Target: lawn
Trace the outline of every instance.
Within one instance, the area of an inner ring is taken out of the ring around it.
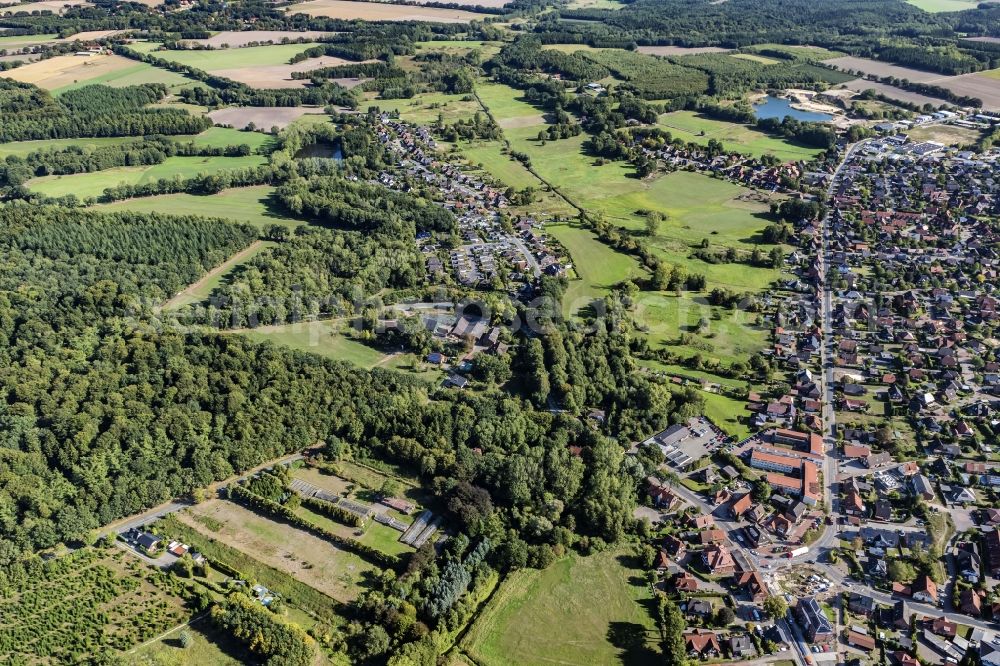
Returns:
[[[148,48],[136,49],[146,52],[155,57],[193,67],[207,71],[287,64],[292,57],[312,47],[317,46],[315,42],[314,43],[285,44],[227,49],[201,50],[172,50],[152,51],[159,44],[154,44]]]
[[[141,212],[163,212],[181,215],[200,215],[225,218],[249,224],[260,229],[272,224],[278,224],[290,229],[306,223],[286,216],[272,204],[270,198],[274,189],[269,186],[254,186],[252,187],[228,189],[210,196],[205,196],[182,193],[132,199],[94,206],[100,210],[127,210]]]
[[[774,155],[784,162],[810,159],[821,153],[820,149],[797,145],[781,138],[771,136],[746,125],[706,117],[693,111],[674,111],[660,116],[658,125],[669,132],[676,138],[702,145],[706,145],[711,138],[722,142],[726,149],[756,156],[767,154]]]
[[[642,580],[641,571],[627,567],[621,562],[626,556],[620,551],[610,551],[584,558],[574,554],[558,561],[544,570],[521,569],[507,578],[461,642],[461,648],[480,666],[496,666],[515,663],[592,664],[650,664],[661,660],[655,623],[651,615],[652,601],[649,589]]]
[[[183,179],[191,178],[201,174],[208,174],[228,170],[262,165],[267,161],[264,157],[256,155],[241,157],[170,157],[160,164],[146,166],[126,167],[118,167],[102,171],[61,176],[47,176],[29,180],[26,185],[31,190],[50,197],[60,197],[72,194],[81,199],[100,196],[106,188],[121,184],[140,184],[154,182],[159,179],[179,177]]]

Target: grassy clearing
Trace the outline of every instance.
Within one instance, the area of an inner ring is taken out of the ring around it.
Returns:
[[[983,131],[978,129],[961,127],[950,125],[936,125],[928,127],[919,126],[907,132],[907,136],[913,141],[936,141],[946,145],[961,146],[975,144],[983,136]]]
[[[287,64],[292,57],[316,45],[316,43],[284,44],[228,49],[202,50],[170,50],[154,51],[160,44],[150,43],[153,45],[135,49],[149,53],[156,57],[207,71]]]
[[[368,346],[347,337],[342,333],[342,325],[340,321],[323,320],[290,324],[278,326],[268,326],[240,333],[258,342],[266,341],[319,355],[328,358],[346,361],[354,365],[367,369],[374,367],[384,360],[386,355]]]
[[[303,221],[285,216],[272,204],[270,198],[274,189],[269,186],[227,189],[211,196],[202,196],[183,193],[132,199],[94,206],[100,210],[127,210],[141,212],[165,212],[181,215],[202,215],[210,217],[219,217],[245,223],[261,229],[272,224],[278,224],[290,229],[305,224]]]
[[[212,127],[197,135],[192,140],[196,145],[204,147],[224,147],[236,145],[249,145],[253,151],[267,152],[275,148],[276,140],[274,136],[260,132],[241,131],[237,129],[221,127]]]
[[[693,111],[677,111],[661,115],[658,124],[677,138],[705,146],[711,138],[722,142],[726,149],[758,156],[767,154],[774,155],[784,162],[811,159],[820,154],[821,150],[805,146],[800,146],[780,138],[774,137],[745,125],[705,117]]]
[[[507,185],[516,189],[523,189],[527,187],[540,188],[544,185],[522,164],[503,152],[503,144],[499,141],[479,141],[475,143],[464,143],[456,147],[458,151],[473,164],[482,168],[495,178]]]
[[[482,666],[518,663],[599,664],[650,664],[661,658],[656,646],[658,635],[651,614],[651,594],[641,579],[641,572],[623,565],[624,554],[620,551],[611,551],[584,558],[572,554],[543,570],[518,570],[506,580],[461,643],[461,649]],[[558,629],[544,632],[543,627]]]
[[[103,171],[59,176],[47,176],[29,180],[26,184],[29,189],[44,195],[54,197],[66,196],[72,194],[80,198],[100,196],[106,188],[121,184],[140,184],[153,182],[159,179],[179,177],[185,179],[205,174],[260,165],[265,163],[266,159],[258,155],[241,157],[170,157],[160,164],[134,167],[119,167]]]
[[[750,51],[755,51],[766,50],[783,53],[797,59],[822,60],[841,56],[843,53],[816,46],[802,45],[764,44],[759,44],[749,48]]]
[[[63,149],[76,146],[86,150],[140,140],[142,137],[100,137],[96,138],[74,138],[43,140],[21,141],[0,144],[0,159],[11,155],[22,156],[41,149]],[[197,135],[175,135],[168,138],[181,143],[193,142],[200,146],[217,147],[246,144],[255,150],[270,145],[275,140],[271,136],[257,132],[244,132],[233,129],[220,127],[212,127]]]
[[[213,629],[210,622],[206,618],[184,628],[179,628],[151,643],[142,647],[129,657],[128,663],[137,665],[168,666],[187,664],[195,664],[207,666],[237,666],[244,663],[240,656],[240,646]],[[180,639],[181,632],[186,630],[193,640],[189,648],[184,648]]]

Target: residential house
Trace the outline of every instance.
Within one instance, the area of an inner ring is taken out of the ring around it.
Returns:
[[[727,645],[731,659],[751,659],[756,656],[756,651],[753,642],[748,634],[731,634],[727,641]]]
[[[702,561],[707,570],[713,575],[722,576],[731,576],[735,571],[735,562],[728,548],[723,544],[715,544],[706,547],[702,554]]]
[[[849,597],[848,608],[852,613],[866,617],[871,617],[874,613],[877,607],[875,600],[870,596],[856,592],[852,592]]]
[[[911,596],[916,601],[936,605],[938,602],[938,592],[936,583],[926,574],[917,578],[911,586]]]
[[[804,597],[799,599],[795,607],[794,614],[808,641],[812,643],[829,643],[834,637],[833,629],[829,620],[826,616],[823,609],[814,597]]]
[[[717,657],[722,652],[716,633],[699,629],[695,630],[682,634],[689,657],[702,659]]]

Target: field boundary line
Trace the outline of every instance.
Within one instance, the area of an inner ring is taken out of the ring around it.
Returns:
[[[146,647],[151,644],[160,640],[179,630],[189,626],[203,619],[209,615],[210,611],[204,611],[202,614],[170,629],[167,631],[131,649],[127,654],[134,654],[136,651]]]

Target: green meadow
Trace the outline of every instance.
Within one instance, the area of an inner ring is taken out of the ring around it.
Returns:
[[[126,210],[140,212],[157,212],[181,215],[198,215],[231,219],[262,229],[271,224],[278,224],[290,229],[302,225],[303,221],[284,215],[270,200],[273,190],[271,186],[255,186],[251,187],[229,189],[210,196],[204,196],[182,193],[145,197],[125,200],[94,206],[99,210]]]
[[[753,156],[774,155],[784,162],[811,159],[821,153],[819,149],[797,145],[780,138],[771,136],[746,125],[705,117],[693,111],[677,111],[661,115],[658,124],[676,138],[702,145],[713,139],[721,142],[726,149],[753,155]]]
[[[652,594],[640,571],[625,564],[630,557],[620,550],[611,550],[587,557],[569,555],[543,570],[525,569],[516,571],[505,580],[460,643],[460,647],[480,666],[497,666],[516,663],[616,665],[651,664],[663,660],[658,646],[659,636],[653,617]],[[549,631],[539,631],[540,627],[554,628]]]
[[[318,44],[314,43],[269,45],[243,48],[201,50],[186,49],[178,50],[155,50],[160,44],[150,43],[150,45],[135,49],[156,57],[207,71],[287,64],[291,58]],[[140,45],[134,44],[133,48]]]
[[[122,184],[142,184],[175,177],[186,178],[264,164],[267,160],[258,154],[242,157],[171,157],[156,165],[130,167],[119,167],[103,171],[59,176],[47,176],[29,180],[26,184],[30,190],[51,197],[60,197],[72,194],[81,199],[101,195],[106,188]]]
[[[595,299],[601,298],[609,293],[611,287],[629,278],[644,278],[649,274],[634,257],[616,251],[600,241],[593,232],[577,223],[548,224],[545,230],[566,249],[571,258],[575,278],[570,280],[564,300],[564,305],[568,313],[573,313],[586,306]]]
[[[420,93],[411,99],[379,99],[372,94],[362,105],[362,109],[375,106],[384,111],[397,111],[401,119],[410,123],[427,125],[435,123],[440,118],[449,124],[457,120],[467,120],[472,118],[476,112],[481,110],[479,105],[466,94],[450,94],[438,92]]]
[[[136,141],[141,137],[100,137],[96,138],[72,138],[9,142],[0,144],[0,160],[10,155],[23,156],[40,149],[63,149],[71,147],[79,147],[85,150],[89,150],[100,147]],[[193,142],[197,145],[207,147],[221,147],[246,144],[255,150],[268,147],[275,140],[271,136],[258,132],[247,132],[221,127],[212,127],[197,135],[175,135],[167,138],[182,143]]]

